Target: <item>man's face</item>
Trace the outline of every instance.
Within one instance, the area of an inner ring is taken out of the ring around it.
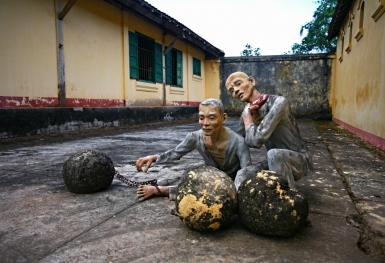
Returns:
[[[226,87],[227,89],[234,98],[240,101],[244,102],[248,102],[248,101],[251,96],[253,92],[255,83],[254,79],[241,72],[236,72],[238,73],[234,73],[229,76],[226,82]]]
[[[201,125],[203,133],[206,136],[211,136],[216,134],[221,128],[222,127],[225,120],[224,116],[220,114],[220,112],[219,108],[213,105],[200,105],[199,110],[199,124]]]

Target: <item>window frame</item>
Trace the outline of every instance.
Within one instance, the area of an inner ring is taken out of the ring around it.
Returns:
[[[193,75],[200,76],[201,78],[201,60],[197,59],[198,58],[193,57]]]
[[[173,87],[183,88],[183,52],[177,49],[173,48],[166,54],[166,84],[168,84]]]
[[[163,82],[162,59],[162,44],[158,43],[153,39],[143,34],[137,32],[133,32],[129,31],[129,56],[130,78],[135,79],[142,82],[154,83],[159,82]],[[139,68],[141,57],[140,59],[139,44],[139,37],[147,40],[153,42],[153,46],[151,49],[152,53],[151,62],[150,66],[154,69],[151,75],[153,80],[143,79],[140,78]]]

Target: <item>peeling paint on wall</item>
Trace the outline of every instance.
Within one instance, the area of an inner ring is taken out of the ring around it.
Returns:
[[[0,108],[7,108],[28,107],[53,107],[58,105],[58,99],[56,98],[40,97],[26,97],[0,96]]]
[[[200,104],[200,102],[192,101],[173,101],[173,105],[176,106],[199,106]]]
[[[58,98],[40,97],[20,97],[4,96],[0,96],[0,108],[13,108],[48,107],[58,107]],[[70,98],[66,98],[66,106],[69,107],[111,107],[124,106],[126,100],[116,99],[88,99]]]

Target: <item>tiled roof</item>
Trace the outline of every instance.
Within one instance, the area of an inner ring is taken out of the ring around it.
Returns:
[[[341,26],[345,19],[353,2],[353,0],[338,0],[338,2],[331,22],[329,26],[328,35],[327,37],[329,40],[335,37],[339,34]]]
[[[142,19],[147,21],[161,29],[165,32],[183,41],[185,41],[204,52],[207,58],[222,58],[225,54],[223,51],[217,48],[201,37],[195,33],[187,27],[173,18],[162,12],[143,0],[104,0],[122,10],[128,11],[134,14]]]

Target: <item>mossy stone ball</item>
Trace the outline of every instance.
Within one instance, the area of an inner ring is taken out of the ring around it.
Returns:
[[[236,211],[237,202],[235,185],[229,176],[225,173],[213,167],[203,166],[188,172],[177,187],[176,204],[175,212],[185,225],[194,230],[199,231],[211,231],[216,230],[228,223]]]
[[[255,233],[270,236],[278,236],[285,237],[294,235],[297,232],[305,225],[309,210],[309,206],[308,201],[305,195],[297,190],[289,188],[287,181],[283,176],[279,175],[272,171],[261,171],[251,178],[243,182],[239,188],[237,193],[238,199],[238,215],[242,223],[250,230]]]
[[[84,194],[93,193],[108,188],[111,184],[114,178],[115,170],[112,160],[107,155],[102,152],[94,150],[87,150],[89,151],[80,152],[73,155],[64,163],[62,174],[64,181],[69,190],[74,193]]]

